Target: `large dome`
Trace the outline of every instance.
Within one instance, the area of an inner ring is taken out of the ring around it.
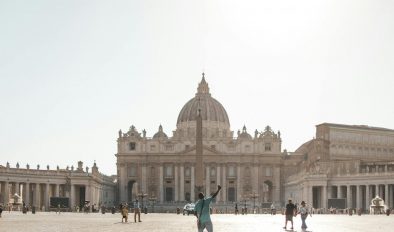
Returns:
[[[208,84],[205,80],[203,72],[202,81],[199,83],[198,90],[195,97],[190,100],[185,104],[180,112],[178,117],[177,124],[178,125],[185,122],[196,121],[196,117],[197,115],[198,109],[201,109],[201,114],[203,121],[216,122],[223,124],[228,128],[230,127],[229,119],[226,111],[220,102],[213,98],[209,92]]]

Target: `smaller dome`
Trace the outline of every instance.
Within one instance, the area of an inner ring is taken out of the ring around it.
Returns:
[[[166,138],[167,140],[168,136],[163,132],[163,128],[161,124],[159,127],[159,131],[155,134],[154,134],[153,138],[155,139],[156,138]]]
[[[252,136],[248,133],[247,132],[245,124],[244,126],[241,134],[240,130],[238,130],[238,138],[245,139],[252,139]]]

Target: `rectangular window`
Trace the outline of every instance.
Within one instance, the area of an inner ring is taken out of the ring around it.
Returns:
[[[272,176],[272,171],[271,167],[266,167],[265,172],[266,176]]]
[[[266,143],[265,146],[265,151],[271,151],[271,143]]]
[[[212,167],[210,170],[210,176],[212,177],[216,176],[216,168]]]
[[[137,175],[137,168],[134,166],[130,166],[132,167],[128,167],[128,176],[131,177],[136,177]]]
[[[235,167],[234,166],[230,166],[228,169],[228,176],[231,177],[235,177]]]
[[[156,147],[155,145],[150,145],[150,149],[151,151],[155,151]]]
[[[172,170],[173,172],[172,166],[167,166],[165,169],[165,176],[168,177],[172,177],[173,175]]]
[[[166,151],[173,151],[174,147],[172,144],[167,144],[165,147]]]
[[[216,149],[216,145],[211,145],[211,149]]]
[[[189,167],[188,166],[185,170],[185,175],[186,177],[190,177],[191,173],[191,172]]]

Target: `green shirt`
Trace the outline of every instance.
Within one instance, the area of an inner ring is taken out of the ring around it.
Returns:
[[[205,222],[209,222],[211,221],[210,214],[210,208],[209,206],[212,200],[212,197],[208,197],[208,198],[198,200],[195,205],[195,209],[196,213],[199,218],[200,222],[205,223]],[[201,212],[201,208],[203,207],[202,212]],[[201,214],[201,218],[200,219],[200,214]],[[203,204],[204,201],[204,206]]]

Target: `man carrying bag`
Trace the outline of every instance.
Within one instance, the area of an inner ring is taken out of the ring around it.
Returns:
[[[221,189],[222,188],[219,184],[217,190],[212,196],[205,198],[204,199],[204,195],[201,191],[198,195],[199,199],[196,203],[195,206],[195,214],[197,218],[197,222],[198,232],[202,232],[206,228],[208,232],[213,232],[213,227],[210,216],[210,204],[213,198],[215,198]]]

